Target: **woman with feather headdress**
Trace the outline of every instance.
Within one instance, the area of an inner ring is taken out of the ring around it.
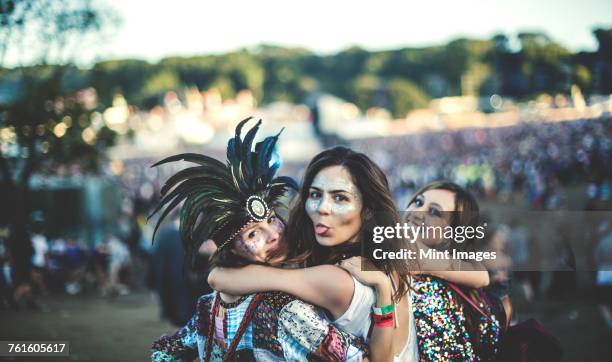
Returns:
[[[194,253],[205,240],[213,239],[218,247],[212,259],[213,266],[239,267],[251,264],[275,264],[285,259],[287,250],[280,236],[285,223],[276,216],[275,209],[283,206],[282,197],[289,188],[297,189],[296,183],[289,177],[275,177],[280,164],[272,155],[279,135],[266,138],[252,147],[261,120],[241,138],[242,127],[251,119],[247,118],[238,124],[235,135],[228,143],[226,164],[207,156],[192,153],[173,156],[159,162],[155,166],[184,159],[197,165],[183,170],[171,177],[161,190],[163,197],[155,213],[164,209],[155,230],[169,212],[183,202],[180,217],[180,235],[188,257],[193,260]],[[273,361],[287,360],[298,361],[314,359],[330,361],[361,360],[367,353],[367,347],[362,339],[338,330],[319,314],[313,306],[287,294],[275,292],[249,294],[239,297],[217,292],[199,298],[193,318],[173,335],[161,338],[152,345],[152,361],[190,360],[197,356],[203,361],[232,361],[236,360]]]

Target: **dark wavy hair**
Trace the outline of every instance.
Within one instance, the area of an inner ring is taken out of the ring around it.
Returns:
[[[324,151],[315,156],[307,167],[305,173],[299,194],[289,216],[283,236],[288,243],[293,257],[290,262],[299,263],[305,266],[312,266],[324,264],[334,264],[349,257],[362,255],[371,261],[374,266],[387,273],[396,272],[399,278],[399,284],[396,289],[394,297],[397,301],[408,291],[409,285],[408,279],[409,265],[405,260],[374,259],[372,255],[374,248],[378,248],[384,251],[396,251],[407,247],[404,239],[400,238],[388,239],[380,244],[373,244],[373,226],[394,226],[401,222],[401,217],[394,203],[386,176],[383,172],[368,156],[345,147],[338,146]],[[309,196],[309,190],[316,175],[322,170],[334,166],[343,166],[351,175],[354,183],[362,194],[363,200],[363,206],[361,214],[362,226],[358,234],[356,243],[327,247],[321,245],[316,241],[313,224],[305,209],[305,203]]]

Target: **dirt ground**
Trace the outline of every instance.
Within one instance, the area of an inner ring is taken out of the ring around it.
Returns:
[[[144,361],[149,359],[148,349],[153,340],[165,333],[171,333],[174,329],[170,324],[160,320],[156,297],[147,291],[134,294],[110,298],[77,296],[52,296],[41,299],[42,307],[40,311],[0,311],[0,340],[70,340],[71,349],[69,360],[88,361]],[[14,358],[15,361],[38,360],[62,360],[54,357],[34,359],[30,357]]]
[[[159,320],[157,302],[154,296],[147,292],[139,292],[131,295],[111,298],[76,296],[53,296],[42,299],[43,309],[39,311],[0,311],[0,340],[69,340],[71,345],[70,357],[64,360],[85,361],[148,361],[148,349],[152,341],[164,333],[170,333],[175,329],[169,324]],[[561,340],[565,354],[564,361],[608,361],[612,351],[612,330],[606,326],[595,303],[587,300],[569,301],[556,301],[540,299],[532,303],[520,303],[515,306],[518,316],[522,320],[531,317],[539,318],[549,330]],[[17,361],[63,360],[56,357],[39,358],[22,357],[11,359]]]

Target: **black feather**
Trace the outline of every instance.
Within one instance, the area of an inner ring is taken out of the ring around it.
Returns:
[[[213,239],[219,246],[242,227],[252,220],[246,208],[246,200],[253,195],[258,195],[264,198],[269,207],[279,206],[281,198],[289,188],[297,189],[297,183],[291,178],[286,176],[274,178],[280,163],[271,163],[277,141],[280,134],[266,138],[256,144],[253,151],[253,143],[262,122],[260,119],[241,140],[242,127],[253,117],[248,117],[237,124],[234,136],[227,143],[227,160],[226,164],[208,156],[192,153],[185,153],[168,157],[154,164],[153,166],[179,161],[185,161],[197,164],[177,172],[166,181],[161,190],[162,198],[148,219],[163,209],[154,229],[154,236],[163,221],[171,211],[182,203],[180,218],[180,233],[183,245],[188,255],[193,261],[194,253],[205,239]]]

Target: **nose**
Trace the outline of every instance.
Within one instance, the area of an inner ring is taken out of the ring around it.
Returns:
[[[424,210],[421,209],[423,208],[418,208],[409,211],[406,218],[408,222],[412,222],[416,224],[421,224],[424,220]]]
[[[328,199],[327,197],[323,197],[320,201],[316,210],[317,210],[318,213],[322,215],[327,215],[331,213],[331,204]]]
[[[280,235],[278,230],[272,225],[269,224],[265,226],[266,232],[268,236],[267,241],[267,243],[272,243],[277,241]]]

